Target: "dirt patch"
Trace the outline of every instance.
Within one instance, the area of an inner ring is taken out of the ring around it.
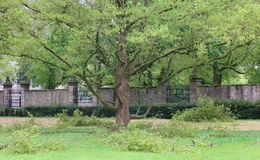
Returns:
[[[0,117],[0,125],[5,126],[10,126],[16,123],[23,123],[29,120],[29,118],[20,118],[16,117],[18,118],[10,117]],[[35,118],[37,124],[41,125],[39,126],[43,126],[47,127],[52,126],[56,124],[58,120],[57,118]]]
[[[238,130],[242,131],[259,130],[260,132],[260,121],[249,120],[247,121],[237,121],[233,123],[229,122],[221,122],[221,123],[230,127],[230,129]],[[203,122],[199,123],[195,122],[185,122],[185,123],[191,124],[198,128],[202,129],[206,129],[212,125],[213,126],[214,126],[214,122]],[[169,122],[169,120],[163,119],[148,119],[147,121],[151,122],[153,125],[157,125],[157,126],[161,124],[162,123]]]
[[[260,121],[255,121],[252,120],[248,121],[238,121],[238,124],[237,129],[240,130],[260,130]]]
[[[257,121],[250,120],[246,121],[237,121],[236,124],[236,130],[246,131],[253,130],[259,130],[260,132],[260,121]],[[0,125],[3,126],[10,126],[16,123],[21,123],[25,122],[30,119],[28,118],[27,118],[9,117],[0,117]],[[35,118],[36,122],[41,126],[43,126],[48,127],[53,126],[57,123],[58,119],[56,118]],[[153,124],[158,125],[161,123],[164,123],[169,121],[170,120],[158,119],[150,119],[146,121],[149,121],[153,123]],[[197,123],[193,125],[201,125],[201,123]],[[231,126],[233,124],[229,123],[226,123],[226,124]],[[189,121],[188,123],[190,123]],[[207,125],[209,125],[208,123]]]

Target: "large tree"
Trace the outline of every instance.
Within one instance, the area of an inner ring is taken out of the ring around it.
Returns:
[[[207,64],[212,61],[227,57],[239,48],[248,45],[257,38],[256,34],[259,29],[256,24],[259,17],[257,13],[260,5],[254,0],[207,0],[203,1],[199,0],[78,0],[32,0],[28,1],[20,0],[7,0],[6,5],[1,8],[5,14],[4,18],[12,28],[16,30],[16,39],[13,40],[14,46],[8,54],[20,57],[30,58],[63,70],[66,74],[82,80],[103,105],[116,111],[116,124],[127,125],[131,118],[140,118],[146,116],[149,110],[143,115],[129,115],[129,96],[131,79],[138,74],[142,73],[155,66],[160,68],[158,85],[166,82],[176,75],[188,69]],[[111,78],[115,85],[116,102],[110,102],[100,94],[97,75],[101,79]],[[62,46],[48,42],[53,31],[67,33],[66,45]],[[214,58],[208,58],[205,54],[207,50],[227,44],[230,46],[226,51]],[[220,41],[216,44],[212,42],[216,39]],[[97,71],[96,64],[100,65]],[[161,65],[157,65],[159,61]]]

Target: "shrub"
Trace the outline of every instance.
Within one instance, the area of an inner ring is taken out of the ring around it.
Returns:
[[[136,121],[132,121],[132,122],[128,124],[127,128],[131,130],[134,129],[132,130],[137,129],[144,129],[148,130],[152,128],[152,123],[147,121],[142,120],[138,120]]]
[[[216,101],[215,99],[215,104],[219,105],[223,105],[222,104],[226,107],[230,108],[231,112],[237,116],[238,118],[243,119],[260,119],[260,101],[252,102],[247,101],[243,100],[223,100],[217,99]]]
[[[160,136],[156,134],[139,129],[134,129],[130,130],[126,129],[122,129],[120,132],[112,133],[109,138],[108,143],[118,147],[123,150],[126,151],[136,151],[153,152],[157,152],[159,153],[164,152],[168,152],[173,150],[173,144],[168,142]]]
[[[111,128],[113,129],[117,127],[113,122],[108,120],[99,118],[94,116],[83,116],[83,112],[82,112],[79,110],[75,110],[72,116],[69,117],[67,114],[67,110],[63,110],[63,112],[59,114],[58,113],[59,120],[57,126],[60,127],[73,126],[71,127],[84,126],[93,126],[102,127]]]
[[[178,137],[196,137],[198,134],[199,130],[191,125],[185,122],[176,120],[173,120],[170,122],[162,124],[156,129],[158,133],[162,136],[166,138],[172,138],[177,136]]]
[[[19,154],[34,153],[38,152],[57,151],[61,150],[65,147],[58,142],[53,140],[42,143],[36,142],[35,138],[39,136],[39,130],[38,126],[36,126],[33,119],[32,119],[23,124],[15,124],[10,130],[10,136],[9,141],[10,143],[8,144],[6,149],[9,153],[14,154]]]
[[[69,116],[72,116],[74,111],[78,109],[83,112],[83,116],[109,117],[115,117],[115,112],[111,110],[104,107],[99,106],[87,107],[82,107],[74,105],[57,105],[55,106],[35,106],[18,109],[12,108],[8,108],[0,109],[0,116],[19,116],[21,117],[28,116],[27,111],[34,115],[38,117],[49,116],[55,116],[60,113],[62,113],[62,110],[66,109]],[[238,118],[245,119],[260,119],[260,101],[254,102],[250,102],[242,100],[215,100],[215,103],[217,106],[222,105],[227,108],[230,108],[230,111],[235,114]],[[193,103],[183,102],[178,103],[164,104],[158,104],[154,105],[147,117],[155,117],[167,119],[171,119],[174,114],[179,111],[183,111],[190,108],[196,108],[197,104]],[[136,105],[130,105],[130,113],[135,113],[141,105],[140,115],[143,114],[146,110],[148,106],[144,104],[140,104]]]
[[[231,125],[229,125],[221,123],[217,122],[219,123],[210,124],[210,127],[209,125],[208,130],[210,130],[214,131],[213,136],[218,137],[228,137],[233,136],[232,132],[232,128],[233,130],[236,126],[236,123],[234,123]]]
[[[29,134],[37,134],[39,129],[37,126],[37,125],[34,119],[32,118],[30,119],[24,123],[18,123],[12,124],[14,125],[10,127],[9,130],[10,133],[21,130],[29,130],[27,131],[31,133]]]
[[[23,124],[19,123],[16,124],[11,128],[10,133],[11,136],[9,142],[10,140],[10,143],[7,148],[7,149],[10,153],[17,154],[30,153],[34,153],[38,151],[38,147],[36,142],[32,140],[37,136],[38,136],[39,130],[39,128],[35,125],[33,120],[32,120]]]
[[[47,141],[47,143],[41,143],[39,146],[39,150],[43,152],[59,151],[63,150],[65,147],[60,141],[56,140],[52,140],[54,139]]]
[[[188,109],[182,112],[180,112],[173,117],[173,119],[180,119],[186,121],[200,122],[205,121],[231,121],[234,119],[234,115],[231,113],[229,108],[224,107],[224,105],[215,105],[213,100],[205,98],[207,99],[199,98],[197,104],[197,108]]]

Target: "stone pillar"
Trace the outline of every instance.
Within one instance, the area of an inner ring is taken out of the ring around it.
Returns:
[[[169,84],[168,82],[164,82],[166,83],[162,84],[162,86],[160,86],[158,95],[159,97],[158,98],[158,102],[156,103],[167,103],[167,99],[168,93],[167,94],[168,90]]]
[[[27,91],[29,91],[30,85],[30,80],[26,77],[24,77],[21,82],[20,85],[22,89],[22,90]]]
[[[11,82],[9,77],[7,77],[4,84],[3,83],[4,95],[4,108],[8,108],[11,107],[12,99],[11,95],[12,87],[12,82]]]
[[[190,102],[196,102],[198,97],[199,97],[199,87],[202,83],[201,84],[202,80],[202,79],[195,76],[192,76],[190,80]]]
[[[78,102],[78,83],[76,79],[74,78],[70,78],[69,82],[68,83],[68,94],[69,92],[68,97],[68,102],[71,104],[76,104],[77,106]]]
[[[20,91],[21,95],[21,100],[20,104],[21,102],[21,107],[26,107],[26,103],[27,105],[26,100],[26,96],[29,90],[30,86],[30,80],[26,77],[24,77],[21,82],[20,84],[21,88],[21,93]]]

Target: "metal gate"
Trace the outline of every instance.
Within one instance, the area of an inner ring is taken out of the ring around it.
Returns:
[[[172,86],[167,86],[166,90],[167,92],[167,96],[166,101],[167,103],[182,102],[189,102],[190,100],[190,88],[187,84],[187,86],[178,86],[170,87]]]
[[[20,108],[21,106],[21,100],[22,94],[21,90],[9,90],[5,99],[7,102],[8,100],[8,107],[13,108]]]
[[[79,106],[91,106],[96,105],[95,102],[94,98],[88,90],[81,90],[83,91],[78,91],[78,102],[77,102]]]

